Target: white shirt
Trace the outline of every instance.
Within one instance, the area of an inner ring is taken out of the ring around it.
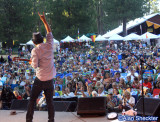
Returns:
[[[68,95],[64,94],[65,97],[74,97],[74,93],[72,92],[71,91]]]
[[[103,91],[100,95],[99,93],[98,96],[104,96],[105,95]]]
[[[26,82],[22,81],[20,84],[20,86],[25,86]]]
[[[126,102],[126,106],[132,109],[134,108],[132,107],[128,104],[128,103],[136,105],[135,104],[135,98],[131,96],[129,100]]]

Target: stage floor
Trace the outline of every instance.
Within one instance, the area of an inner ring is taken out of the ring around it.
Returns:
[[[56,112],[55,115],[55,122],[120,122],[117,120],[111,120],[113,121],[108,120],[106,116],[102,116],[98,117],[94,116],[90,117],[83,117],[77,116],[77,113],[76,112],[70,113],[72,112]],[[19,113],[16,115],[10,115],[11,110],[0,110],[0,122],[25,122],[25,120],[26,112],[20,113]],[[34,116],[33,122],[47,122],[48,118],[48,112],[46,111],[35,111]],[[21,111],[16,111],[19,112],[23,112]]]

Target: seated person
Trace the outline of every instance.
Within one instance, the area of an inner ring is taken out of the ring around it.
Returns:
[[[92,91],[92,97],[98,97],[98,95],[96,91]]]
[[[122,102],[123,108],[127,111],[131,109],[133,109],[133,108],[135,104],[135,98],[131,96],[130,92],[129,92],[126,90],[124,94]]]
[[[122,99],[122,97],[120,93],[119,95],[119,90],[117,89],[113,89],[113,96],[117,96],[121,101]]]
[[[117,96],[113,96],[113,93],[111,92],[109,92],[107,98],[107,104],[108,112],[121,112],[122,110],[122,102]]]
[[[111,85],[110,81],[106,81],[104,85],[104,90],[108,92],[108,90],[112,88],[112,83]]]
[[[159,94],[154,96],[154,98],[159,98],[160,100],[160,91]]]
[[[102,84],[98,89],[98,96],[104,96],[105,95],[104,90],[104,86]]]
[[[152,89],[152,85],[148,80],[148,78],[144,78],[144,81],[143,86],[149,88],[151,91]]]
[[[60,90],[60,86],[58,84],[55,88],[55,96],[62,96],[62,91]]]
[[[134,80],[132,84],[132,87],[136,89],[140,89],[140,84],[137,77],[134,77]]]
[[[67,87],[66,87],[63,95],[66,97],[74,97],[74,93],[69,91],[71,90]]]

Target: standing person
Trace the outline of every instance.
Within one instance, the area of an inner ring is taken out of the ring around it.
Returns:
[[[28,108],[26,116],[26,122],[32,122],[34,111],[34,105],[36,102],[36,100],[41,92],[44,91],[46,97],[46,101],[48,108],[48,122],[54,122],[54,114],[53,97],[53,79],[56,74],[56,71],[54,66],[53,43],[53,38],[52,34],[51,29],[46,20],[45,17],[44,12],[42,16],[38,13],[40,18],[44,24],[45,27],[47,32],[47,42],[45,43],[43,43],[43,38],[40,33],[41,32],[33,33],[33,40],[32,38],[33,43],[37,46],[32,50],[31,55],[31,59],[30,64],[31,62],[32,67],[36,69],[36,78],[35,78],[31,93],[30,102],[29,100]]]

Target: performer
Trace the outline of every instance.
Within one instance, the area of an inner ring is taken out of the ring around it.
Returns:
[[[54,122],[54,114],[53,97],[53,79],[56,74],[56,69],[55,71],[54,63],[53,58],[54,60],[53,47],[53,38],[50,26],[48,24],[45,18],[44,11],[42,16],[38,13],[40,18],[44,24],[45,27],[47,32],[47,42],[45,43],[43,43],[43,38],[40,32],[34,33],[33,34],[33,40],[32,38],[33,43],[37,46],[32,50],[31,55],[31,66],[36,69],[36,77],[33,85],[30,99],[28,104],[28,108],[26,116],[26,122],[32,122],[34,111],[34,106],[39,95],[42,91],[43,90],[45,94],[46,98],[46,102],[48,107],[48,122]]]

